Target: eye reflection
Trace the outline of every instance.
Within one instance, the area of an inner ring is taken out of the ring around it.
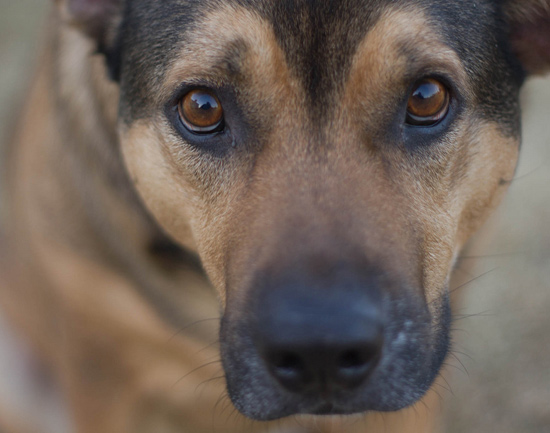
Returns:
[[[438,80],[431,78],[426,78],[416,83],[414,88],[409,98],[407,106],[407,123],[412,125],[421,126],[431,126],[436,124],[445,117],[448,111],[450,98],[448,89]]]
[[[195,89],[186,94],[179,103],[178,108],[180,119],[186,128],[195,133],[208,133],[217,132],[223,125],[223,109],[219,100],[212,91],[205,89]]]

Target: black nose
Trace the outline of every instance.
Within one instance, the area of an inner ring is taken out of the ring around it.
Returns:
[[[383,346],[383,328],[381,308],[381,302],[367,290],[363,291],[357,290],[328,290],[317,291],[310,288],[291,285],[286,287],[272,289],[265,296],[259,307],[259,317],[257,325],[256,345],[272,376],[286,389],[296,393],[319,392],[326,395],[339,390],[350,390],[359,386],[365,382],[380,358]]]

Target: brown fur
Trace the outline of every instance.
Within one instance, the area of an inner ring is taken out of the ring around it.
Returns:
[[[550,5],[547,0],[528,0],[521,2],[507,2],[506,12],[512,24],[513,32],[512,36],[513,40],[513,47],[522,62],[530,73],[537,74],[542,74],[547,72],[548,63],[550,62],[550,40],[549,36],[550,32]]]
[[[384,257],[379,260],[394,260],[400,248],[410,252],[410,245],[403,241],[411,236],[402,230],[413,217],[422,226],[421,232],[429,234],[422,247],[426,262],[412,264],[408,276],[414,278],[419,268],[427,271],[422,277],[428,301],[436,298],[448,277],[452,263],[465,241],[484,219],[479,215],[487,213],[499,200],[500,179],[512,178],[517,157],[517,144],[490,124],[483,125],[473,116],[453,137],[462,149],[459,155],[442,153],[419,169],[416,164],[391,175],[402,177],[398,181],[390,181],[390,173],[384,173],[385,159],[395,166],[409,165],[404,156],[393,152],[364,159],[352,146],[357,137],[349,134],[366,121],[375,124],[384,108],[379,102],[391,104],[391,91],[401,85],[407,64],[399,49],[409,40],[420,41],[426,54],[416,60],[421,64],[439,64],[463,82],[467,81],[457,56],[437,40],[422,14],[415,10],[388,11],[371,31],[357,52],[344,93],[340,110],[336,110],[326,142],[339,143],[339,148],[326,148],[326,154],[308,144],[307,113],[301,113],[305,99],[266,25],[247,11],[221,9],[210,16],[201,24],[205,34],[215,36],[186,44],[181,61],[173,66],[162,87],[169,93],[185,76],[205,79],[203,71],[212,71],[211,81],[222,80],[228,71],[216,69],[226,54],[225,47],[238,39],[249,49],[245,51],[243,70],[252,100],[264,101],[258,112],[266,118],[277,118],[263,155],[250,166],[224,167],[208,190],[209,197],[200,196],[213,168],[174,141],[166,140],[170,135],[160,120],[154,123],[138,122],[130,130],[122,132],[123,149],[129,170],[146,204],[172,236],[187,247],[196,246],[211,280],[224,300],[228,265],[224,250],[242,245],[238,250],[254,252],[254,268],[262,268],[262,253],[272,259],[271,245],[285,236],[268,215],[285,213],[282,221],[314,216],[314,224],[332,224],[342,216],[355,213],[344,203],[353,203],[357,189],[350,191],[348,185],[363,185],[368,189],[358,193],[364,197],[371,197],[370,207],[378,209],[383,205],[394,217],[391,225],[383,229],[387,222],[377,220],[378,233],[369,233],[365,242],[376,245],[373,249],[391,251],[392,258]],[[318,203],[309,187],[328,182],[329,197],[342,197],[341,203]],[[476,166],[480,151],[490,155],[488,142],[510,151],[495,152],[502,156],[491,166]],[[251,172],[260,173],[265,184],[250,192],[246,179]],[[243,257],[243,271],[232,271],[245,287],[247,276],[239,272],[252,274],[251,263]],[[465,179],[467,187],[458,191],[452,191],[458,177]],[[387,203],[387,191],[401,185],[394,195],[396,203]],[[377,246],[391,241],[393,236],[401,239],[385,249]],[[477,191],[480,184],[477,174],[483,174],[485,181],[482,191]],[[292,200],[300,201],[299,215],[295,215]],[[481,134],[488,137],[483,147],[476,137]],[[261,242],[263,251],[258,258],[255,243]],[[371,213],[367,208],[357,212],[364,218]],[[255,229],[251,218],[265,223]],[[431,188],[437,188],[439,199],[434,200]],[[192,244],[187,238],[189,231],[196,234]],[[331,168],[323,164],[329,159],[336,161]],[[160,153],[152,142],[163,143]],[[247,33],[235,33],[237,28],[247,28]],[[392,70],[395,82],[386,80]],[[473,162],[464,173],[465,161]],[[487,171],[493,172],[490,183],[487,179]],[[405,203],[404,196],[413,198],[413,202]],[[422,185],[411,191],[407,185]],[[363,101],[358,110],[354,100]],[[502,146],[502,141],[510,141],[510,146]],[[293,199],[292,190],[300,196]],[[264,209],[262,216],[256,209]]]
[[[160,116],[118,126],[124,164],[106,143],[116,143],[118,87],[107,80],[102,60],[87,56],[94,46],[78,32],[64,24],[45,55],[10,157],[10,218],[6,229],[9,252],[2,257],[1,307],[63,388],[79,433],[257,431],[381,432],[426,433],[434,429],[438,382],[420,403],[397,414],[371,414],[358,421],[307,417],[270,424],[249,422],[239,414],[228,415],[223,376],[218,363],[218,347],[208,346],[218,328],[199,325],[178,332],[147,300],[159,293],[177,313],[175,320],[187,323],[218,316],[217,294],[224,308],[229,302],[239,313],[255,272],[277,262],[281,267],[311,248],[328,260],[349,254],[348,245],[361,246],[372,261],[423,288],[427,305],[433,309],[448,282],[453,264],[462,246],[500,200],[517,162],[518,138],[505,133],[499,125],[466,111],[452,134],[452,146],[442,146],[429,155],[410,155],[365,135],[365,127],[378,124],[395,101],[395,88],[403,88],[411,64],[402,52],[410,40],[423,47],[412,67],[442,69],[468,89],[468,76],[456,54],[439,41],[441,36],[418,7],[386,9],[359,46],[344,83],[330,100],[333,106],[325,128],[318,129],[305,109],[307,96],[265,19],[242,7],[228,6],[203,14],[200,34],[188,41],[164,78],[158,100],[163,101],[188,77],[220,83],[236,69],[225,56],[230,49],[239,51],[237,68],[248,89],[239,96],[249,103],[257,120],[268,125],[259,139],[262,150],[222,163],[183,146]],[[181,269],[151,258],[149,246],[165,233],[200,256],[208,278],[188,267]],[[71,109],[59,112],[60,99]],[[92,142],[89,148],[79,147],[80,141]],[[531,2],[535,10],[548,4]],[[85,166],[87,177],[78,175]],[[367,142],[367,151],[358,144]]]
[[[34,128],[20,130],[11,159],[16,165],[12,166],[12,219],[7,232],[14,247],[10,252],[9,265],[5,261],[2,274],[9,279],[2,284],[18,290],[0,290],[3,308],[22,335],[36,347],[40,357],[65,390],[77,431],[83,433],[137,431],[207,432],[211,430],[241,432],[265,431],[266,424],[255,424],[234,415],[226,422],[227,402],[218,402],[223,393],[223,382],[204,383],[222,372],[217,364],[201,366],[217,358],[215,347],[204,350],[205,344],[180,334],[174,339],[175,331],[159,321],[154,312],[131,287],[133,283],[113,268],[113,264],[96,255],[97,242],[75,197],[77,186],[63,182],[68,170],[76,170],[80,161],[67,161],[63,171],[49,161],[63,158],[64,149],[53,119],[55,115],[51,81],[56,59],[50,52],[45,58],[29,100],[30,109],[22,121],[23,125],[33,123]],[[99,59],[84,60],[90,45],[72,30],[63,30],[60,49],[70,54],[59,59],[72,67],[80,64],[85,78],[92,69],[92,77],[104,77]],[[392,428],[405,432],[424,432],[431,423],[427,408],[422,405],[394,417],[371,415],[368,424],[381,429]],[[111,203],[110,213],[121,214],[125,235],[138,245],[144,234],[139,220],[132,224],[131,207],[111,198],[112,192],[108,189],[101,194],[103,203]],[[93,98],[84,95],[81,100],[72,100],[79,112],[74,113],[84,129],[98,131],[97,118],[91,116],[86,102]],[[363,424],[350,421],[326,421],[312,420],[315,431],[360,431]],[[114,106],[106,102],[117,93],[102,80],[92,87],[106,107]],[[180,278],[186,282],[187,291],[193,292],[189,278],[197,281],[197,291],[209,291],[197,277],[183,274]],[[74,80],[77,73],[67,75],[64,81],[67,92],[83,83]],[[214,317],[215,313],[210,306],[198,313],[199,317]],[[306,417],[297,423],[290,422],[296,429],[311,424]],[[152,138],[137,128],[134,133],[142,139]],[[137,178],[136,185],[152,184],[149,179]],[[102,188],[103,179],[93,180],[94,188]],[[142,161],[156,161],[152,155],[143,155]],[[56,224],[62,216],[72,224]],[[139,141],[133,140],[133,152],[139,150]],[[177,233],[184,239],[188,230],[184,228]],[[29,424],[40,423],[29,416]],[[75,257],[75,247],[83,253]],[[194,241],[185,241],[185,245],[191,247]],[[215,421],[211,414],[221,414]],[[114,114],[107,111],[109,120]],[[88,92],[88,86],[79,88]]]

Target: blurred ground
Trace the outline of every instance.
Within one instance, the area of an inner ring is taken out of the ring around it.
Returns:
[[[471,282],[460,289],[460,303],[456,306],[457,320],[455,324],[455,356],[450,356],[448,371],[445,375],[452,392],[441,389],[444,420],[441,431],[447,433],[479,432],[484,433],[543,433],[550,431],[550,79],[532,79],[523,92],[524,112],[524,144],[517,176],[504,203],[465,253],[457,273],[458,280]],[[42,0],[0,0],[0,139],[5,139],[21,103],[23,92],[30,80],[41,34],[44,12],[50,2]]]

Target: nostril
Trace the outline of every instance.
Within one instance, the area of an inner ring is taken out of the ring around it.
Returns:
[[[298,372],[303,371],[305,366],[303,362],[297,354],[290,352],[284,352],[273,356],[273,366],[279,371],[287,373],[294,373]]]
[[[336,362],[334,374],[334,381],[344,388],[352,389],[359,386],[363,383],[377,363],[379,356],[379,351],[372,347],[364,347],[354,348],[345,350],[336,358]]]
[[[363,367],[368,363],[368,359],[366,355],[359,350],[355,349],[351,349],[344,352],[340,357],[338,361],[338,368],[346,370],[354,370]]]
[[[286,388],[293,390],[298,390],[304,387],[307,383],[307,368],[306,364],[299,354],[291,351],[283,351],[272,353],[269,357],[272,373]]]

